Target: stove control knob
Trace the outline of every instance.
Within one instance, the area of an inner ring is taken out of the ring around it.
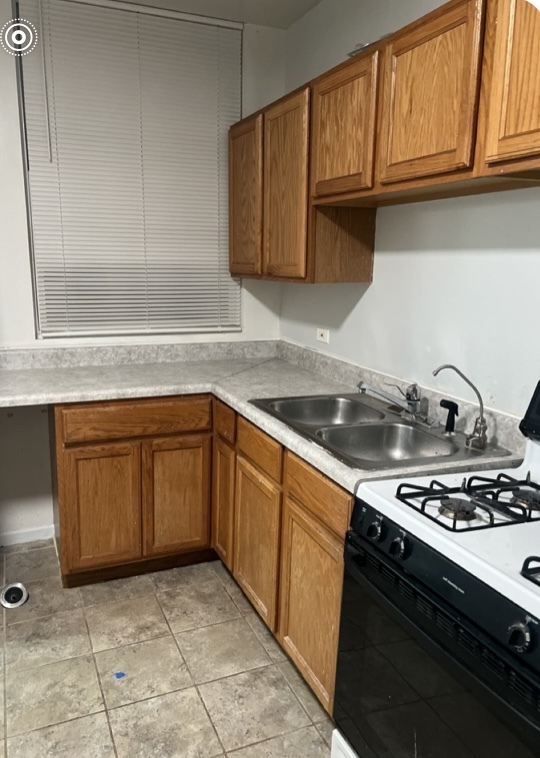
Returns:
[[[398,537],[393,540],[390,545],[389,550],[390,555],[394,558],[398,560],[404,560],[406,556],[407,548],[407,543],[405,537]]]
[[[532,640],[529,626],[526,623],[518,622],[511,625],[508,629],[508,644],[517,652],[522,653],[526,652],[530,649]]]
[[[383,535],[383,527],[381,521],[378,520],[373,522],[368,526],[367,531],[367,537],[374,542],[379,542]]]

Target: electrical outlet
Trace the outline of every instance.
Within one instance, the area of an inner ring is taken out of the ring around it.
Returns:
[[[316,333],[316,340],[327,344],[330,342],[330,333],[328,329],[317,328]]]

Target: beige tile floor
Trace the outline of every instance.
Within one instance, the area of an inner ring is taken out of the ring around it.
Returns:
[[[46,541],[2,549],[0,556],[0,580],[25,582],[31,597],[25,606],[3,613],[3,685],[0,689],[0,711],[4,740],[0,740],[0,755],[9,758],[208,758],[329,758],[332,723],[220,561],[69,590],[62,589],[54,544]]]

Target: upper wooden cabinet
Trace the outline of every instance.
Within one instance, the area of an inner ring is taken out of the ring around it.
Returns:
[[[263,251],[264,273],[282,278],[304,278],[306,274],[306,263],[308,196],[309,103],[309,87],[282,100],[266,110],[264,122],[264,203]]]
[[[230,128],[230,273],[249,277],[315,283],[352,282],[370,282],[372,278],[376,210],[369,208],[314,208],[309,201],[309,167],[310,131],[309,86],[280,100],[255,117],[249,118]],[[262,205],[264,212],[262,218],[262,249],[258,233],[260,217],[253,211]],[[262,158],[262,181],[254,179],[261,176],[261,154]],[[362,170],[369,174],[368,164]]]
[[[311,187],[313,196],[330,195],[353,190],[373,187],[373,179],[379,50],[366,55],[360,55],[352,60],[348,65],[321,77],[313,84],[312,101]]]
[[[497,6],[496,28],[492,84],[489,109],[486,149],[486,163],[491,164],[516,159],[540,156],[540,13],[528,0],[494,0]]]
[[[262,192],[263,170],[262,142],[263,136],[262,113],[255,117],[241,122],[230,129],[229,134],[229,206],[230,210],[229,231],[230,239],[229,252],[230,272],[239,275],[252,274],[260,274],[262,270],[262,254],[263,196]]]
[[[385,55],[383,95],[381,114],[381,141],[379,149],[379,176],[382,184],[427,177],[470,167],[473,162],[482,47],[483,0],[455,0],[391,37],[387,44]]]

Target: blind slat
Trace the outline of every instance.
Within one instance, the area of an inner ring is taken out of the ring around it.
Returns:
[[[43,16],[40,39],[44,44],[49,99],[46,103],[41,54],[24,56],[23,70],[33,234],[33,260],[39,330],[43,337],[238,330],[241,322],[241,286],[228,273],[227,128],[240,117],[241,65],[241,31],[57,0],[43,0],[42,15],[37,0],[21,0],[21,13],[38,27]],[[46,123],[48,106],[51,128],[51,163]]]

